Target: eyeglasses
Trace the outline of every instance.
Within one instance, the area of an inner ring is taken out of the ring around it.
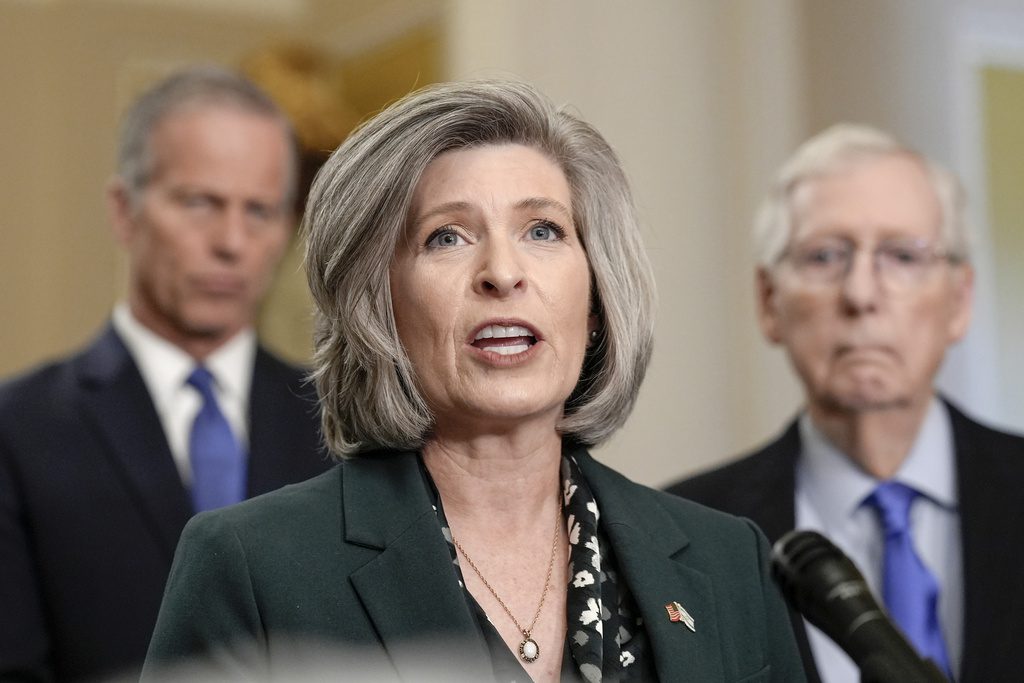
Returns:
[[[942,248],[925,239],[887,239],[878,244],[871,253],[874,270],[889,289],[907,289],[920,284],[929,274],[937,262],[955,262],[955,257]],[[782,260],[788,261],[801,279],[812,284],[829,285],[838,283],[849,275],[856,253],[860,250],[851,240],[838,237],[823,237],[805,241],[792,246],[783,253]]]

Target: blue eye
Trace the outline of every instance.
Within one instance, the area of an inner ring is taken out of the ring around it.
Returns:
[[[559,226],[547,221],[542,221],[530,227],[529,236],[531,240],[538,241],[553,241],[565,238],[565,232]]]
[[[425,245],[429,248],[445,248],[459,246],[467,243],[452,227],[444,227],[432,232]]]
[[[249,215],[258,220],[264,222],[272,220],[278,217],[283,211],[283,207],[275,207],[270,205],[258,203],[252,203],[247,205],[247,211]]]
[[[845,250],[834,248],[822,248],[809,251],[807,255],[807,260],[813,263],[819,263],[823,264],[832,263],[842,259]]]
[[[188,194],[181,197],[181,204],[187,208],[192,209],[210,209],[214,204],[212,198],[206,195],[198,194]]]
[[[851,253],[848,247],[836,244],[821,244],[817,245],[807,245],[795,251],[795,260],[798,266],[809,268],[829,268],[834,267],[838,264],[844,264],[850,259]]]
[[[925,260],[925,254],[919,249],[909,246],[890,245],[879,249],[880,257],[890,262],[905,265],[912,266],[920,263]]]

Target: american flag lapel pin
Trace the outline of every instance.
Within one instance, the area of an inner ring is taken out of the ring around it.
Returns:
[[[682,622],[691,632],[695,632],[695,620],[683,606],[677,600],[664,605],[671,622]]]

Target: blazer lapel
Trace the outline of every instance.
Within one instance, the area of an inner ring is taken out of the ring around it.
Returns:
[[[325,449],[321,449],[323,467],[318,469],[315,461],[307,454],[319,449],[319,432],[310,426],[315,424],[318,406],[314,392],[286,367],[271,357],[262,347],[258,347],[255,359],[249,405],[249,466],[247,488],[249,498],[314,475],[330,466],[330,459]]]
[[[795,508],[796,466],[802,448],[799,433],[799,418],[792,421],[780,437],[765,448],[753,461],[759,469],[748,481],[757,483],[752,494],[753,498],[749,512],[743,512],[741,516],[748,516],[760,526],[770,543],[774,544],[782,536],[796,527]],[[803,661],[808,683],[820,683],[820,678],[811,649],[807,627],[801,614],[790,605],[789,613],[799,652]]]
[[[1024,590],[1020,589],[1019,549],[1024,546],[1024,525],[1017,510],[1024,474],[1024,462],[1020,444],[993,443],[991,433],[969,419],[947,402],[952,421],[958,479],[963,566],[964,642],[960,681],[1000,680],[1014,675],[1005,669],[1006,653],[1013,651],[1020,639],[1020,615],[1024,610]]]
[[[101,449],[118,473],[141,515],[147,520],[170,560],[173,555],[181,530],[192,514],[191,503],[175,466],[158,416],[137,367],[111,326],[80,360],[79,381],[82,392],[82,409],[96,427],[101,441],[109,447]]]
[[[381,549],[379,556],[350,575],[351,581],[402,680],[423,680],[437,666],[433,673],[458,680],[488,680],[494,674],[486,648],[452,568],[451,556],[425,487],[416,454],[408,453],[380,453],[344,461],[345,542]]]
[[[612,481],[610,472],[597,463],[588,455],[577,452],[576,457],[598,502],[601,516],[621,570],[637,602],[651,643],[659,679],[667,681],[688,680],[725,680],[711,578],[685,565],[684,559],[689,540],[667,512],[645,496],[623,499],[621,481]],[[665,606],[675,601],[681,604],[694,619],[695,632],[682,623],[671,621]]]
[[[655,657],[655,664],[660,680],[724,680],[722,657],[715,613],[712,584],[709,577],[682,564],[675,554],[667,555],[665,543],[657,543],[637,527],[626,524],[608,524],[608,533],[618,562],[640,610]],[[671,621],[665,606],[677,601],[694,619],[695,632],[680,622]]]
[[[749,512],[744,511],[741,516],[748,516],[759,525],[771,543],[775,542],[783,535],[795,528],[795,501],[796,467],[801,448],[798,421],[794,420],[777,440],[768,445],[752,462],[758,469],[753,475],[752,480],[757,481],[757,486],[749,486],[750,506]]]

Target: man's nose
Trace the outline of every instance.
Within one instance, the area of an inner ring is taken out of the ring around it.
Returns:
[[[841,282],[841,292],[844,303],[852,309],[858,311],[872,310],[877,306],[882,286],[882,275],[877,266],[877,260],[873,252],[858,250],[853,253],[848,267]]]
[[[224,209],[213,231],[211,238],[213,247],[218,254],[224,257],[235,257],[242,251],[247,240],[248,230],[248,221],[243,209],[228,206]]]

